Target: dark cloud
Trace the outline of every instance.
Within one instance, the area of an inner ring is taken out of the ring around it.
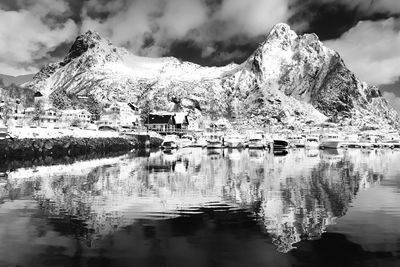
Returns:
[[[393,10],[386,9],[379,5],[378,6],[373,4],[375,2],[383,2],[380,0],[376,1],[372,0],[357,0],[349,1],[341,0],[337,1],[329,0],[296,0],[291,3],[290,7],[293,13],[288,22],[296,29],[297,27],[300,33],[309,32],[316,33],[321,40],[327,40],[339,38],[343,34],[355,26],[360,21],[368,20],[371,21],[377,21],[393,17],[399,17],[400,8],[397,4]]]
[[[378,22],[390,18],[398,18],[400,10],[400,1],[396,0],[256,0],[249,1],[237,0],[89,0],[82,1],[72,0],[1,0],[0,5],[0,12],[25,26],[21,33],[27,31],[27,40],[21,45],[18,39],[0,41],[0,47],[13,46],[13,41],[19,49],[26,50],[15,57],[0,65],[0,72],[7,70],[13,74],[24,73],[34,70],[47,61],[57,60],[66,54],[76,34],[80,31],[91,29],[99,31],[101,35],[112,40],[117,45],[124,46],[138,55],[151,56],[171,56],[204,65],[224,65],[231,62],[242,63],[263,40],[271,27],[278,22],[288,22],[298,33],[314,32],[323,40],[339,39],[337,43],[331,43],[335,48],[342,49],[344,54],[351,50],[345,42],[353,39],[344,35],[351,29],[362,29],[357,23],[365,20]],[[372,28],[385,30],[387,37],[397,29],[388,29],[398,24],[393,24]],[[29,32],[40,31],[36,36],[30,35]],[[4,50],[3,59],[10,51]],[[11,29],[7,34],[12,35],[15,29]],[[374,56],[382,57],[377,51]],[[357,59],[348,57],[349,62]],[[393,79],[391,76],[381,80]],[[387,56],[383,50],[383,57]]]
[[[357,22],[356,14],[355,10],[348,9],[346,5],[338,3],[327,4],[312,3],[304,5],[296,4],[298,8],[288,21],[295,27],[300,23],[300,25],[304,24],[308,27],[301,31],[303,32],[312,32],[317,34],[321,40],[334,39],[339,37]]]
[[[172,43],[170,48],[168,52],[167,51],[166,56],[175,56],[179,59],[186,61],[196,62],[197,63],[201,63],[203,59],[202,57],[202,53],[203,49],[200,47],[194,42],[190,40],[187,40],[183,41],[176,41]]]

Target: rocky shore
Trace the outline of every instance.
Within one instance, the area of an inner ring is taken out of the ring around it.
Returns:
[[[11,159],[28,159],[46,156],[50,156],[54,158],[69,156],[76,156],[94,153],[102,153],[125,152],[129,151],[134,148],[157,147],[161,145],[162,139],[138,135],[130,138],[116,137],[87,138],[73,137],[65,137],[38,139],[40,138],[25,138],[21,139],[17,138],[9,138],[0,140],[0,160]]]
[[[83,155],[92,153],[119,152],[128,151],[139,146],[139,144],[124,138],[85,138],[63,137],[61,138],[37,139],[6,139],[0,140],[0,160],[11,159],[27,159],[46,156],[58,157]]]

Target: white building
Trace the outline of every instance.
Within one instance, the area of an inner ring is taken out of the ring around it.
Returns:
[[[90,123],[92,118],[92,114],[86,110],[84,109],[77,109],[75,110],[69,109],[67,110],[63,110],[61,113],[61,119],[62,123],[70,125],[72,123],[77,123],[81,125],[81,126],[85,126],[89,124]]]
[[[140,121],[140,117],[137,113],[137,109],[134,105],[121,102],[115,102],[109,107],[104,109],[103,113],[101,115],[99,120],[98,125],[102,125],[109,126],[113,128],[128,127],[133,127],[138,125]]]

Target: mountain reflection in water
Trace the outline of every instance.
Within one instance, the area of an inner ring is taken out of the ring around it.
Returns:
[[[49,227],[62,236],[77,240],[89,249],[108,248],[110,242],[126,242],[126,235],[137,235],[138,229],[142,229],[145,238],[153,241],[166,238],[165,225],[170,224],[176,236],[189,236],[198,231],[208,234],[203,228],[211,228],[216,236],[223,235],[222,240],[227,237],[226,229],[251,236],[256,234],[280,252],[290,252],[293,258],[305,247],[301,240],[319,240],[329,225],[341,234],[340,221],[336,226],[334,221],[343,219],[360,192],[370,188],[378,187],[388,176],[393,190],[398,190],[391,196],[399,201],[399,170],[396,165],[400,157],[400,151],[371,150],[367,151],[357,150],[340,151],[336,150],[294,150],[287,153],[275,154],[260,150],[212,150],[188,148],[175,151],[140,151],[118,157],[98,159],[70,164],[17,169],[0,180],[0,238],[3,243],[0,247],[0,264],[16,263],[8,255],[10,248],[29,240],[24,232],[12,233],[14,241],[7,232],[11,228],[1,219],[9,216],[18,218],[24,217],[45,219],[37,227],[38,237]],[[397,218],[400,214],[400,208],[391,202],[388,208]],[[351,235],[353,229],[346,228],[349,238],[363,238]],[[399,245],[391,251],[398,257]],[[223,249],[231,253],[235,251],[228,246]],[[299,245],[299,249],[292,253],[292,249]],[[285,253],[274,257],[282,258]],[[19,230],[16,223],[13,230]],[[161,232],[157,234],[157,226]]]

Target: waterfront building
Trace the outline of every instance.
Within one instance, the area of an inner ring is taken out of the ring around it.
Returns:
[[[92,114],[85,109],[67,109],[69,110],[65,110],[61,111],[61,119],[62,123],[67,125],[70,126],[83,126],[83,127],[87,125],[91,122],[92,118]]]
[[[115,102],[108,107],[104,109],[97,124],[100,127],[106,127],[115,129],[137,127],[140,121],[140,117],[138,114],[138,110],[136,106],[130,103],[119,102]]]
[[[144,123],[145,126],[148,130],[157,132],[161,134],[172,134],[183,135],[187,133],[189,126],[189,122],[188,117],[186,113],[179,113],[159,112],[154,113],[150,113],[147,117]]]
[[[40,117],[39,119],[41,123],[41,124],[48,125],[58,124],[60,122],[61,116],[61,112],[57,109],[54,107],[47,107],[49,108],[45,108],[43,113]]]

